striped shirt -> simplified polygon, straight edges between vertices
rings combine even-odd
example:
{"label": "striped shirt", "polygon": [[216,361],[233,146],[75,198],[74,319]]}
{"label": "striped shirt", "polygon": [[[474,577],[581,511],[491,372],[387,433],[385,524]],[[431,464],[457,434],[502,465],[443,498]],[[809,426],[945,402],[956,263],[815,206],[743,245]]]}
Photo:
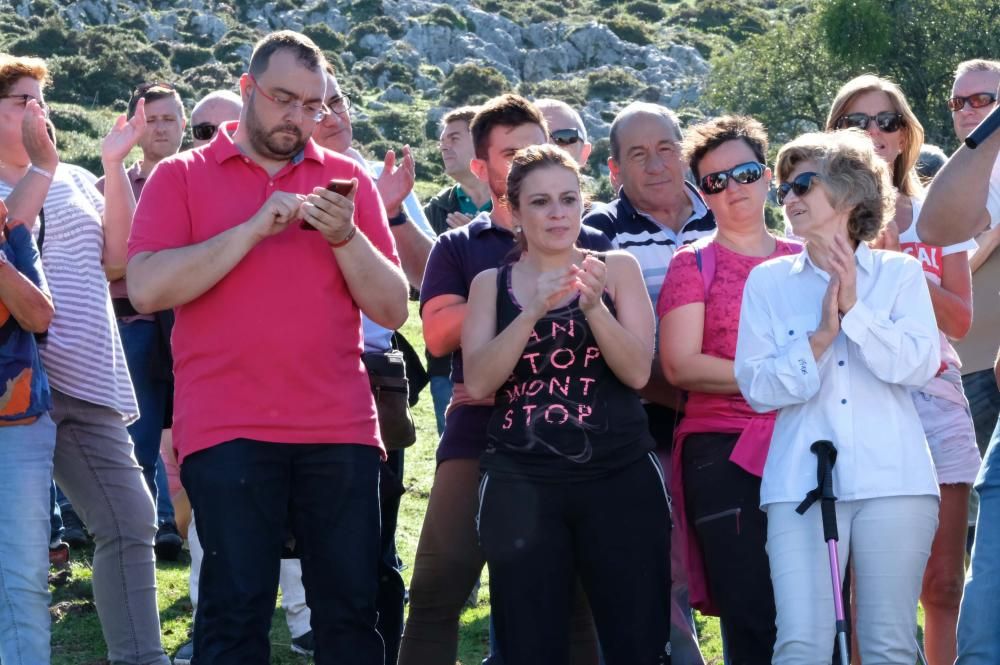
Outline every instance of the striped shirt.
{"label": "striped shirt", "polygon": [[[128,424],[138,418],[138,409],[111,303],[106,276],[102,264],[104,238],[103,227],[104,200],[94,185],[96,177],[81,167],[61,163],[56,170],[43,206],[45,232],[41,249],[43,268],[55,306],[55,314],[44,342],[38,346],[52,388],[76,398],[117,410]],[[0,182],[0,196],[7,197],[12,188]],[[36,222],[34,232],[37,241],[40,226]]]}
{"label": "striped shirt", "polygon": [[623,188],[619,192],[619,197],[610,203],[597,205],[583,218],[583,223],[598,229],[605,233],[611,241],[614,248],[627,251],[635,257],[640,265],[648,293],[654,306],[658,301],[659,293],[665,279],[667,269],[675,251],[682,246],[714,233],[716,226],[713,215],[693,186],[685,182],[685,187],[692,206],[692,213],[677,233],[635,208],[628,199]]}

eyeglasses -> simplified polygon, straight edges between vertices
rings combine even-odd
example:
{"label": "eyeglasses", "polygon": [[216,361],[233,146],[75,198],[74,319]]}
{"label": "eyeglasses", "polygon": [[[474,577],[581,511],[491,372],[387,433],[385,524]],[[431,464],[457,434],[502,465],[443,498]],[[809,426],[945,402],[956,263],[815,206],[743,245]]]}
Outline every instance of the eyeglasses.
{"label": "eyeglasses", "polygon": [[571,145],[577,142],[583,142],[584,139],[579,129],[575,128],[569,128],[552,131],[549,136],[552,142],[558,145]]}
{"label": "eyeglasses", "polygon": [[728,170],[707,174],[700,179],[700,187],[704,194],[711,195],[723,192],[728,186],[730,179],[744,185],[756,182],[762,177],[766,168],[764,164],[757,162],[745,162],[737,165]]}
{"label": "eyeglasses", "polygon": [[996,94],[989,92],[980,92],[965,96],[955,96],[949,99],[947,103],[948,108],[954,112],[961,111],[965,106],[967,102],[972,109],[982,108],[995,103],[997,99]]}
{"label": "eyeglasses", "polygon": [[195,140],[206,141],[211,140],[214,136],[218,128],[217,125],[210,123],[200,123],[192,126],[192,134]]}
{"label": "eyeglasses", "polygon": [[352,101],[350,97],[346,95],[342,95],[340,96],[329,99],[326,105],[333,113],[341,114],[342,115],[347,113],[352,106]]}
{"label": "eyeglasses", "polygon": [[324,104],[320,103],[311,103],[305,104],[288,95],[280,93],[273,96],[266,93],[252,75],[248,75],[256,90],[260,92],[263,97],[273,103],[283,111],[287,113],[296,109],[301,109],[305,117],[317,123],[322,121],[324,117],[331,113],[330,109]]}
{"label": "eyeglasses", "polygon": [[18,105],[25,108],[29,100],[35,100],[46,116],[49,114],[49,106],[43,101],[29,94],[12,94],[10,95],[6,95],[0,96],[0,99],[11,99],[20,100]]}
{"label": "eyeglasses", "polygon": [[818,173],[812,172],[803,172],[797,176],[791,181],[782,183],[777,187],[776,199],[779,205],[784,205],[785,198],[791,190],[797,197],[801,198],[811,190],[814,180],[821,177]]}
{"label": "eyeglasses", "polygon": [[874,121],[880,131],[887,133],[893,133],[900,130],[905,124],[903,117],[900,113],[889,111],[884,111],[872,116],[862,113],[852,113],[843,115],[838,118],[835,124],[835,129],[857,128],[864,130],[868,130],[871,121]]}

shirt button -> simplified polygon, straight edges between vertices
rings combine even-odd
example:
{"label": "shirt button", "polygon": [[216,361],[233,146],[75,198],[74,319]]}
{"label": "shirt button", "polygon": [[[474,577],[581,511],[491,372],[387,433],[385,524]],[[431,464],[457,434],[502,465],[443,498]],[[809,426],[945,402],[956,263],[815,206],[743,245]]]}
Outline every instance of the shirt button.
{"label": "shirt button", "polygon": [[268,183],[269,188],[270,187],[274,187],[275,183],[272,181]]}
{"label": "shirt button", "polygon": [[846,399],[842,399],[841,402],[841,404],[846,404],[847,402],[847,400]]}
{"label": "shirt button", "polygon": [[790,336],[794,335],[794,330],[789,330],[788,333]]}
{"label": "shirt button", "polygon": [[244,163],[248,164],[249,163],[249,159],[247,157],[243,157],[243,159]]}
{"label": "shirt button", "polygon": [[845,361],[841,360],[838,363],[839,366],[843,366],[845,365]]}

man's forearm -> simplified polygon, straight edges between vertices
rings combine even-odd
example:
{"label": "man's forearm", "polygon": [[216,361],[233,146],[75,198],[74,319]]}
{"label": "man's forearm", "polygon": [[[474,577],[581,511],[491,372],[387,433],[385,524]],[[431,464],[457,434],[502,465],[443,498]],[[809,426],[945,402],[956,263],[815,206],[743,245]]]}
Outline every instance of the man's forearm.
{"label": "man's forearm", "polygon": [[135,197],[122,162],[104,162],[105,177],[104,190],[105,201],[103,265],[110,279],[121,277],[126,270],[127,256],[127,243],[136,204]]}
{"label": "man's forearm", "polygon": [[332,249],[352,297],[362,311],[374,322],[394,331],[403,324],[407,317],[408,286],[402,271],[377,250],[359,229],[354,238],[341,248]]}
{"label": "man's forearm", "polygon": [[963,145],[951,157],[934,178],[920,213],[917,231],[922,241],[941,246],[963,242],[985,230],[982,225],[983,215],[987,199],[990,175],[1000,152],[1000,132],[995,132],[989,139],[974,150]]}
{"label": "man's forearm", "polygon": [[165,310],[188,303],[204,294],[230,272],[259,241],[248,223],[243,223],[198,244],[185,247],[137,254],[128,262],[127,275],[127,285],[129,298],[137,311],[147,313]]}
{"label": "man's forearm", "polygon": [[395,240],[400,263],[409,284],[416,288],[420,287],[428,257],[433,245],[433,240],[420,230],[414,222],[408,221],[407,223],[389,227]]}

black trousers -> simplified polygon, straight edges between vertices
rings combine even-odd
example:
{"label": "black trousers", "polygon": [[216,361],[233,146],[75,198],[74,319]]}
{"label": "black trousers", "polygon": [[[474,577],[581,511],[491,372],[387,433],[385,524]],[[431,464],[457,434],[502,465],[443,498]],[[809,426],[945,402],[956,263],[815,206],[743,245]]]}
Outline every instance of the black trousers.
{"label": "black trousers", "polygon": [[767,554],[765,549],[767,529],[766,515],[759,507],[761,480],[728,460],[739,435],[735,434],[702,433],[687,436],[683,449],[683,480],[685,507],[689,523],[693,525],[703,557],[710,594],[719,610],[731,665],[770,665],[776,636],[775,619],[776,613]]}
{"label": "black trousers", "polygon": [[541,482],[484,474],[480,492],[479,537],[490,572],[491,611],[500,652],[507,663],[519,665],[566,665],[569,660],[570,620],[578,578],[588,599],[607,665],[663,665],[669,663],[670,603],[669,508],[658,462],[652,452],[627,467],[602,478],[579,482]]}
{"label": "black trousers", "polygon": [[194,633],[195,665],[265,665],[270,662],[269,629],[275,606],[281,555],[289,527],[301,559],[305,592],[315,638],[316,665],[382,665],[384,658],[384,644],[376,628],[379,553],[380,549],[379,486],[380,452],[372,446],[338,444],[316,445],[265,443],[239,438],[193,454],[183,462],[181,476],[192,503],[204,552]]}

